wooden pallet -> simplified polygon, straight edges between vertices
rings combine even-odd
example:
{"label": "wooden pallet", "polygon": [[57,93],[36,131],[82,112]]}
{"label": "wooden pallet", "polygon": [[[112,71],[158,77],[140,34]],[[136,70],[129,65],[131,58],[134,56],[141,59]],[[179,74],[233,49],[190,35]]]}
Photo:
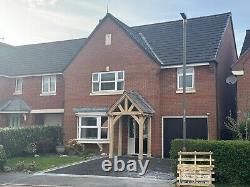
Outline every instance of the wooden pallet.
{"label": "wooden pallet", "polygon": [[214,160],[212,158],[212,152],[198,152],[194,151],[196,152],[178,152],[179,157],[178,162],[179,162],[177,166],[177,186],[213,186],[212,181],[213,183],[214,179],[212,176],[214,173],[213,168],[214,170],[214,165],[212,164]]}

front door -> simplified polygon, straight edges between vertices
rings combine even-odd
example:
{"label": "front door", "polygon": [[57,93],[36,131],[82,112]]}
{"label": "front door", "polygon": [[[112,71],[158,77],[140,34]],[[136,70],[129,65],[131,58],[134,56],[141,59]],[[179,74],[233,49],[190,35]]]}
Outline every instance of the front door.
{"label": "front door", "polygon": [[131,155],[136,153],[136,133],[137,135],[136,129],[136,125],[138,124],[136,124],[134,119],[130,118],[128,118],[128,154]]}
{"label": "front door", "polygon": [[21,126],[21,114],[10,114],[9,117],[9,127],[13,128],[17,128]]}
{"label": "front door", "polygon": [[[138,154],[139,152],[139,126],[136,121],[132,118],[129,118],[128,123],[128,154],[131,155]],[[147,129],[145,125],[144,124],[143,137],[143,153],[146,154],[147,152]]]}

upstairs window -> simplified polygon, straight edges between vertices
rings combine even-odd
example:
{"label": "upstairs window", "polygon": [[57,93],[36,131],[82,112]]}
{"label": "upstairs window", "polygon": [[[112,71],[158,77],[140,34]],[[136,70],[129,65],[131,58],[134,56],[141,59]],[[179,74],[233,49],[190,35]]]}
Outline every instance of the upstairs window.
{"label": "upstairs window", "polygon": [[[187,68],[186,71],[186,89],[187,91],[192,90],[194,90],[194,69],[192,66],[191,68]],[[183,68],[178,68],[177,71],[177,89],[179,90],[183,90]]]}
{"label": "upstairs window", "polygon": [[48,95],[55,94],[56,94],[56,76],[52,75],[54,76],[43,76],[42,79],[42,94]]}
{"label": "upstairs window", "polygon": [[92,93],[101,92],[106,92],[119,91],[123,91],[124,89],[124,71],[114,71],[112,72],[103,72],[93,73],[92,76]]}
{"label": "upstairs window", "polygon": [[22,82],[23,82],[22,78],[17,78],[15,81],[15,93],[13,94],[22,94]]}
{"label": "upstairs window", "polygon": [[112,35],[110,34],[106,34],[105,37],[105,43],[106,47],[107,45],[111,45],[111,39]]}

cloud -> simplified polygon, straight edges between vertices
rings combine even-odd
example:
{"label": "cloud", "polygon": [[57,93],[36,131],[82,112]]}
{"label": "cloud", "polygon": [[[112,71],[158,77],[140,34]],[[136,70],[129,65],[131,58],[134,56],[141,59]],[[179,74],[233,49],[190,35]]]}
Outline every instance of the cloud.
{"label": "cloud", "polygon": [[56,8],[51,8],[33,7],[27,6],[27,4],[20,1],[16,2],[5,0],[7,1],[0,1],[0,37],[4,36],[5,40],[3,41],[14,45],[19,45],[31,43],[35,43],[69,39],[83,37],[87,37],[91,31],[98,22],[98,19],[92,17],[65,12],[61,11]]}
{"label": "cloud", "polygon": [[30,8],[35,8],[41,6],[55,5],[58,1],[59,0],[20,0],[23,1],[21,2],[25,4]]}

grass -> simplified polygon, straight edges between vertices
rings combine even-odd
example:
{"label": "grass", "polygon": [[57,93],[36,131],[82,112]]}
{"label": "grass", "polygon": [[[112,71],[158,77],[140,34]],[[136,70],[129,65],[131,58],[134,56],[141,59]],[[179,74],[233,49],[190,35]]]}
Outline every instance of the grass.
{"label": "grass", "polygon": [[36,170],[38,170],[38,171],[47,169],[64,165],[68,164],[85,160],[87,158],[84,156],[72,156],[60,157],[59,155],[52,154],[48,155],[40,155],[40,157],[29,156],[19,157],[9,158],[6,165],[13,169],[14,170],[18,162],[24,162],[25,166],[33,161],[35,161],[36,165]]}

